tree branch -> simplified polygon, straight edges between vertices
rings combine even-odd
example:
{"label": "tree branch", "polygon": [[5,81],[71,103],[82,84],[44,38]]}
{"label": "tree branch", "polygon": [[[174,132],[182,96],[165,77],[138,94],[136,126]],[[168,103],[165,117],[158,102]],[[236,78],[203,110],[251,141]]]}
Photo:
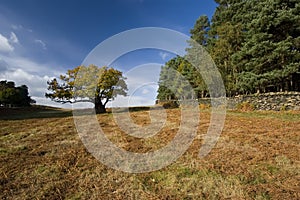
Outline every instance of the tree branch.
{"label": "tree branch", "polygon": [[69,103],[74,104],[72,103],[86,102],[95,103],[93,101],[89,99],[90,100],[83,100],[85,99],[79,100],[72,100],[74,101],[70,100],[56,100],[54,99],[52,100],[58,103],[63,103],[61,104]]}
{"label": "tree branch", "polygon": [[106,105],[109,101],[111,99],[107,98],[106,99],[104,105],[106,108]]}

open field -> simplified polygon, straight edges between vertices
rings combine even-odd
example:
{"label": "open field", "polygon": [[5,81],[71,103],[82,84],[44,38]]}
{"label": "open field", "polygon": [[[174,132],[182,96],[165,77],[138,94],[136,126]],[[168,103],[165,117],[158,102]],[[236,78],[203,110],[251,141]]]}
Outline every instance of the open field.
{"label": "open field", "polygon": [[[105,166],[98,161],[87,151],[79,138],[75,128],[71,112],[62,110],[55,110],[48,108],[36,108],[32,110],[0,110],[0,199],[7,199],[300,199],[300,112],[248,112],[228,111],[223,132],[217,144],[210,154],[203,159],[198,159],[198,152],[201,145],[202,139],[208,128],[210,114],[208,110],[201,111],[201,121],[198,131],[198,135],[186,153],[173,164],[161,170],[149,173],[133,174],[116,171]],[[168,118],[164,128],[153,138],[145,139],[137,139],[123,133],[114,122],[112,114],[96,115],[107,137],[124,149],[135,152],[147,152],[160,148],[169,142],[175,135],[180,123],[180,109],[171,109],[167,110]],[[147,110],[131,112],[132,119],[138,124],[145,125],[150,122]]]}

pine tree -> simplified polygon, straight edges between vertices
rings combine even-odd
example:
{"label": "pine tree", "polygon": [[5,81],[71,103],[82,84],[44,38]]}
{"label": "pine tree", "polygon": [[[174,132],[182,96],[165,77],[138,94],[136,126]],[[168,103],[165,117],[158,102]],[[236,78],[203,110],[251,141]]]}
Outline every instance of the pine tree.
{"label": "pine tree", "polygon": [[292,0],[291,1],[281,0],[258,1],[254,0],[250,1],[252,9],[248,12],[249,22],[247,22],[245,32],[246,38],[240,51],[237,51],[234,56],[235,63],[242,71],[239,76],[239,81],[237,86],[242,91],[246,89],[242,86],[249,84],[249,80],[253,80],[253,89],[259,92],[290,90],[299,90],[300,54],[299,50],[300,30],[300,2]]}
{"label": "pine tree", "polygon": [[[218,5],[211,20],[206,16],[200,16],[191,30],[191,37],[185,58],[189,63],[177,58],[173,59],[165,65],[170,66],[182,73],[188,80],[196,92],[198,97],[216,95],[218,94],[209,94],[208,89],[212,87],[218,80],[212,72],[209,66],[210,59],[206,56],[205,51],[209,53],[213,59],[222,76],[225,86],[227,95],[232,96],[238,94],[246,94],[258,92],[283,91],[300,91],[300,2],[297,0],[215,0]],[[169,91],[159,85],[159,99],[164,95],[173,98]],[[167,68],[163,67],[160,83],[164,82],[163,77],[168,77]],[[196,64],[201,66],[201,74],[193,67]],[[200,43],[203,49],[197,47]],[[173,82],[177,78],[171,77]]]}

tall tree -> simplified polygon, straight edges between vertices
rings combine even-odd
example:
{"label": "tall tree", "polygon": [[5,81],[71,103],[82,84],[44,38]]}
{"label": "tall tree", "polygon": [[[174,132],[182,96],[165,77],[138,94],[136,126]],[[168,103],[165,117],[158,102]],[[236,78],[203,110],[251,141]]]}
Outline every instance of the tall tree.
{"label": "tall tree", "polygon": [[246,1],[240,0],[219,0],[215,2],[219,4],[212,18],[212,23],[211,28],[209,32],[210,40],[210,47],[209,51],[222,76],[226,90],[227,95],[230,96],[236,94],[237,90],[236,86],[238,78],[238,73],[241,71],[233,61],[232,58],[235,53],[241,49],[244,38],[244,28],[245,14],[248,12],[244,9]]}
{"label": "tall tree", "polygon": [[227,95],[231,96],[235,94],[237,89],[236,86],[237,81],[240,70],[233,62],[232,57],[236,52],[240,50],[243,40],[242,25],[240,24],[233,25],[231,22],[227,22],[221,25],[223,26],[215,27],[214,31],[217,35],[217,39],[215,39],[213,44],[210,50],[210,54],[218,67],[223,79],[226,89]]}
{"label": "tall tree", "polygon": [[[177,56],[169,61],[162,67],[160,75],[158,93],[157,99],[161,100],[184,99],[197,99],[200,95],[204,95],[203,91],[206,91],[206,85],[200,81],[203,81],[199,73],[191,63],[184,57]],[[190,89],[194,89],[194,92],[191,92]]]}
{"label": "tall tree", "polygon": [[246,25],[245,33],[246,37],[241,50],[234,55],[234,59],[237,66],[242,69],[243,73],[240,73],[238,86],[243,90],[249,79],[253,80],[253,89],[259,92],[290,90],[296,90],[300,91],[300,84],[299,80],[300,66],[300,3],[296,0],[280,0],[258,1],[252,0],[247,3],[253,8],[247,13],[249,21]]}
{"label": "tall tree", "polygon": [[[203,15],[199,17],[195,23],[194,27],[190,30],[191,38],[190,42],[188,40],[189,46],[186,50],[187,54],[186,59],[193,63],[201,64],[205,65],[205,57],[203,53],[203,51],[209,51],[211,44],[210,35],[209,37],[209,32],[211,28],[211,24],[207,16]],[[197,98],[202,97],[209,95],[208,92],[207,86],[203,78],[199,72],[195,68],[195,67],[186,61],[184,65],[186,69],[184,69],[189,71],[188,79],[189,81],[192,85],[197,95]],[[198,49],[199,45],[201,45],[202,49]],[[204,74],[204,70],[202,68],[202,74]],[[195,66],[198,67],[199,69],[199,66]]]}
{"label": "tall tree", "polygon": [[105,113],[107,103],[112,100],[118,95],[126,96],[127,92],[127,86],[125,82],[125,77],[122,76],[122,72],[112,68],[104,67],[106,66],[100,68],[94,65],[87,66],[79,66],[71,70],[67,71],[66,75],[60,75],[60,80],[54,79],[47,82],[48,88],[52,93],[46,93],[45,96],[56,102],[65,103],[90,102],[94,104],[97,113]]}
{"label": "tall tree", "polygon": [[174,86],[176,79],[176,73],[174,73],[178,68],[182,59],[182,58],[178,56],[170,60],[163,66],[162,65],[160,74],[159,83],[158,94],[157,98],[160,100],[171,100],[176,98],[173,86]]}
{"label": "tall tree", "polygon": [[210,22],[207,16],[205,15],[201,15],[197,20],[194,26],[190,31],[191,37],[191,39],[195,41],[199,44],[203,46],[207,46],[209,41],[208,40],[208,33],[210,29]]}
{"label": "tall tree", "polygon": [[[184,74],[197,90],[198,97],[203,97],[209,95],[207,89],[211,87],[217,79],[214,78],[214,74],[209,72],[208,64],[203,55],[205,55],[204,50],[208,51],[213,59],[221,74],[225,85],[227,95],[232,96],[238,94],[246,94],[258,92],[283,91],[300,91],[300,2],[297,0],[214,0],[218,5],[210,22],[207,16],[200,16],[195,23],[194,27],[190,31],[191,35],[190,46],[187,50],[187,54],[185,58],[194,64],[196,63],[202,66],[201,77],[198,72],[193,71],[192,67],[181,61],[181,68],[173,62],[167,62],[166,66],[171,65]],[[168,77],[165,67],[161,75],[164,77]],[[163,87],[159,87],[159,97],[161,97],[161,91],[166,91]],[[197,47],[200,43],[203,49]]]}

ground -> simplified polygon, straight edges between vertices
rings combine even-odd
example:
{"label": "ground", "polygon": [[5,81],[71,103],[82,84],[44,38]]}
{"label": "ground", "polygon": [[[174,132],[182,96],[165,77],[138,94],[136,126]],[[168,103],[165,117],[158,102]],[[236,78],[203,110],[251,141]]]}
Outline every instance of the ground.
{"label": "ground", "polygon": [[[82,143],[76,131],[71,111],[47,108],[32,108],[30,109],[2,109],[0,115],[0,199],[7,199],[300,199],[300,112],[250,112],[228,111],[223,132],[217,144],[208,156],[202,159],[198,158],[198,152],[209,124],[210,111],[206,109],[201,111],[201,121],[196,138],[186,153],[175,162],[167,167],[157,171],[139,174],[132,174],[113,170],[100,163],[88,152]],[[97,115],[98,120],[108,138],[124,149],[135,152],[146,152],[158,149],[167,144],[175,135],[180,123],[180,109],[175,109],[167,109],[168,119],[164,128],[154,137],[147,139],[138,139],[127,135],[121,131],[114,121],[111,113]],[[131,111],[131,116],[136,123],[140,125],[149,124],[149,111],[145,109]]]}

